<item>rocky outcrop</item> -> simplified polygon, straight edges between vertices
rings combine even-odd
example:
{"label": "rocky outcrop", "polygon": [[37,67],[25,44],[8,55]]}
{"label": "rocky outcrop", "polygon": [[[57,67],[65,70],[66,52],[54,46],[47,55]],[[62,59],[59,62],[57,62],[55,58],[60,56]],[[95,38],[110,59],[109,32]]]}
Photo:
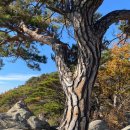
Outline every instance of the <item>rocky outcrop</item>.
{"label": "rocky outcrop", "polygon": [[109,130],[109,129],[105,121],[101,120],[96,120],[91,122],[90,121],[89,128],[88,130]]}
{"label": "rocky outcrop", "polygon": [[24,102],[20,101],[14,105],[7,113],[4,113],[0,114],[0,130],[50,130],[50,127],[48,123],[44,120],[40,120],[38,117],[34,116],[34,115],[27,107]]}

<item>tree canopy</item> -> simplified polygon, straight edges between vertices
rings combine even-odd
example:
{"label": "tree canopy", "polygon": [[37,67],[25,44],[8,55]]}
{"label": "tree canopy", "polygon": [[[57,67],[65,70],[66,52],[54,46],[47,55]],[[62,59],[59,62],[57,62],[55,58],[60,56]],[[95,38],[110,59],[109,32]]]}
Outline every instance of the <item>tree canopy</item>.
{"label": "tree canopy", "polygon": [[[1,48],[0,46],[1,57],[8,56],[12,56],[17,58],[19,57],[25,60],[26,61],[28,66],[30,67],[39,68],[38,62],[46,63],[46,58],[45,56],[41,56],[39,50],[38,52],[37,43],[38,42],[42,45],[47,44],[52,46],[52,44],[56,42],[61,43],[65,45],[69,43],[64,43],[59,39],[62,35],[64,28],[68,29],[68,34],[75,39],[75,37],[73,33],[71,33],[73,29],[73,25],[71,21],[68,17],[69,14],[75,10],[77,5],[81,3],[77,1],[70,1],[70,2],[63,0],[29,0],[9,0],[3,1],[1,0],[0,3],[0,37],[0,42]],[[99,14],[95,14],[93,18],[92,18],[95,24],[95,27],[98,26],[99,30],[102,29],[102,25],[105,24],[106,26],[105,30],[101,32],[105,33],[106,30],[112,22],[115,22],[119,20],[123,15],[123,19],[126,19],[129,14],[129,12],[125,11],[125,10],[123,11],[115,11],[110,13],[104,17],[99,20],[98,19],[102,16]],[[95,10],[100,6],[103,1],[104,0],[97,0],[97,4],[96,2],[90,2],[90,6],[91,4],[94,6]],[[69,59],[73,59],[75,55],[70,55]],[[119,15],[119,17],[115,19],[111,17]],[[126,26],[121,27],[121,28],[124,32],[123,27],[126,28]],[[81,6],[84,6],[82,5],[86,2],[82,2]],[[107,19],[111,19],[109,21],[105,20]],[[88,3],[87,1],[86,4]]]}

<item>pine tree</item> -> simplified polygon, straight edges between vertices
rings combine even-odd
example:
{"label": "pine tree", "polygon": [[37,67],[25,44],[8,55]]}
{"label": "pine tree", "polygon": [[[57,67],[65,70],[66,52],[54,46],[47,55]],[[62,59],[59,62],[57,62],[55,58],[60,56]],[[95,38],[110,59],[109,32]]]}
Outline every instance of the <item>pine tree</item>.
{"label": "pine tree", "polygon": [[[121,20],[126,20],[130,18],[130,10],[119,10],[111,12],[104,16],[99,19],[95,20],[95,13],[100,6],[104,0],[39,0],[0,0],[0,28],[1,26],[0,35],[0,45],[1,57],[6,56],[15,56],[16,58],[20,57],[26,61],[30,68],[39,68],[38,62],[46,62],[45,56],[41,56],[36,46],[39,42],[41,46],[45,44],[51,46],[54,53],[53,57],[57,65],[58,70],[61,83],[63,87],[64,91],[66,95],[66,107],[63,118],[59,130],[87,130],[89,121],[90,97],[92,90],[97,74],[100,62],[102,41],[104,35],[110,25]],[[74,50],[70,48],[68,44],[60,40],[59,30],[63,30],[64,26],[69,30],[74,33],[73,37],[74,37],[77,44],[77,53],[75,57]]]}

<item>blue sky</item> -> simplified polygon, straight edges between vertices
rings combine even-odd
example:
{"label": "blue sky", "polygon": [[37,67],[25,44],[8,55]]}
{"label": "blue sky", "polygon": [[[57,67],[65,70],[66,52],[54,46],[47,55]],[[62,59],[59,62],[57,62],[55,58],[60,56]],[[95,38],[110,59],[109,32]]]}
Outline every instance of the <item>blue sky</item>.
{"label": "blue sky", "polygon": [[[41,64],[41,71],[34,71],[30,69],[26,66],[25,62],[21,60],[17,60],[17,62],[13,63],[12,64],[10,59],[5,59],[5,65],[1,71],[0,69],[0,93],[2,93],[8,90],[23,84],[31,77],[34,76],[38,76],[44,73],[48,73],[53,72],[57,70],[55,63],[51,60],[50,54],[52,53],[51,48],[47,46],[44,46],[42,49],[42,53],[47,55],[48,56],[48,60],[47,64]],[[101,7],[100,7],[98,11],[103,15],[107,14],[109,12],[114,10],[125,9],[130,9],[130,0],[104,0],[104,2]],[[110,39],[112,39],[112,35],[113,31],[115,34],[117,31],[116,27],[113,24],[106,34],[106,36]],[[72,44],[72,39],[69,38],[71,37],[66,36],[66,37],[61,40],[63,40],[68,43],[71,42]]]}

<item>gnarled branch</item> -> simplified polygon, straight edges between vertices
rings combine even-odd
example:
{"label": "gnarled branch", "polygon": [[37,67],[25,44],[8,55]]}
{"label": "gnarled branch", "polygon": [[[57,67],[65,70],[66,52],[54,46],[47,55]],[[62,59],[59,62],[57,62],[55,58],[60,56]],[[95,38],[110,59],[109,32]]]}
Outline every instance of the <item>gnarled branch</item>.
{"label": "gnarled branch", "polygon": [[113,11],[109,13],[96,22],[95,27],[97,31],[98,29],[98,34],[100,34],[101,38],[103,36],[111,24],[112,25],[114,23],[119,21],[120,20],[130,20],[130,10],[115,10],[117,11]]}
{"label": "gnarled branch", "polygon": [[54,41],[54,40],[53,36],[48,36],[47,34],[47,36],[40,34],[37,33],[37,31],[32,31],[31,29],[27,28],[27,26],[22,22],[21,21],[20,27],[23,32],[24,33],[30,36],[32,40],[34,40],[42,43],[45,44],[51,45]]}
{"label": "gnarled branch", "polygon": [[72,74],[69,67],[67,66],[66,59],[65,51],[66,51],[64,47],[65,45],[64,43],[57,39],[53,38],[53,36],[45,36],[41,34],[39,34],[35,31],[33,31],[27,28],[25,24],[22,22],[20,25],[21,28],[23,32],[31,37],[31,39],[42,43],[44,44],[48,44],[48,45],[52,46],[52,48],[55,54],[55,58],[61,77],[65,77],[61,80],[63,80],[63,79],[67,81],[63,81],[67,84],[71,84],[69,85],[73,84],[70,82],[72,82],[71,77],[72,79]]}
{"label": "gnarled branch", "polygon": [[52,7],[54,6],[47,5],[48,10],[49,9],[62,15],[65,15],[65,11],[60,9],[61,8]]}

